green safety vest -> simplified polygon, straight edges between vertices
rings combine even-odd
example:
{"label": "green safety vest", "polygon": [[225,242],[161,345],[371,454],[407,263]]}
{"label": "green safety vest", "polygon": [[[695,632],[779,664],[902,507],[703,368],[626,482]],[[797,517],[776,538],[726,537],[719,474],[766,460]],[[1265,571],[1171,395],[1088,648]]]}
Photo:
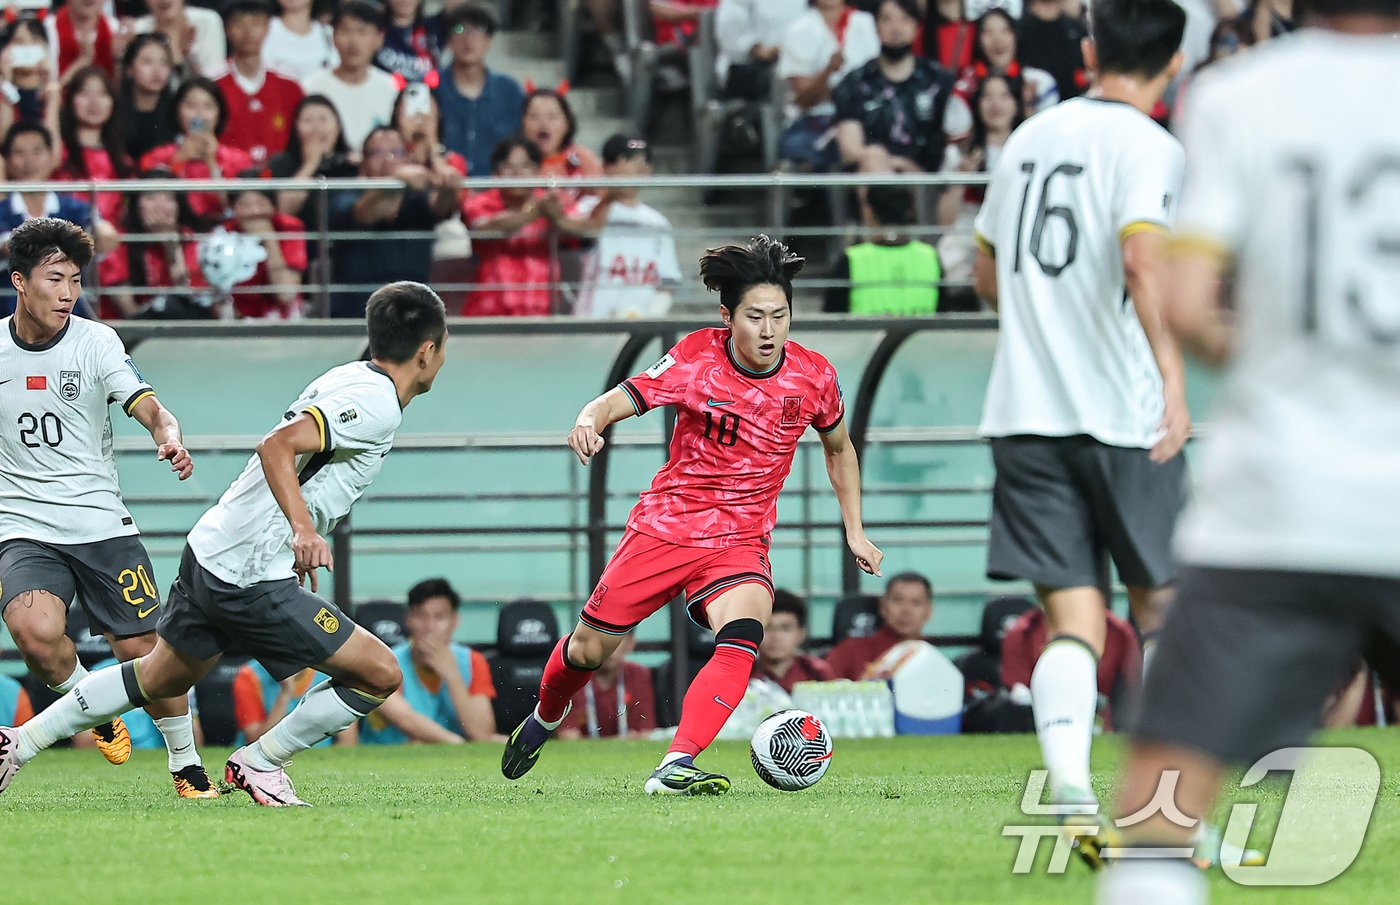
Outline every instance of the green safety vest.
{"label": "green safety vest", "polygon": [[938,303],[941,268],[936,249],[925,242],[915,240],[899,245],[887,245],[868,242],[857,244],[847,250],[850,274],[850,313],[857,315],[930,315],[935,313]]}

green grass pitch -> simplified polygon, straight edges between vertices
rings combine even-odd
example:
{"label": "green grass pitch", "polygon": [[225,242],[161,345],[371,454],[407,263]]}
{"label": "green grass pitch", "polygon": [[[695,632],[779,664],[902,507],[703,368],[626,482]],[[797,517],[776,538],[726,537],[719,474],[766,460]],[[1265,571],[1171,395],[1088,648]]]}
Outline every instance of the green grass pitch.
{"label": "green grass pitch", "polygon": [[[1076,858],[1063,876],[1011,874],[1016,845],[1000,828],[1016,819],[1026,772],[1039,759],[1033,736],[838,740],[830,773],[816,788],[799,794],[772,791],[753,774],[743,744],[718,744],[701,762],[737,780],[729,796],[704,799],[648,799],[640,790],[661,748],[652,742],[554,742],[531,774],[514,784],[499,776],[499,746],[325,750],[303,754],[290,771],[314,809],[261,810],[240,792],[202,803],[175,800],[161,753],[141,752],[117,769],[91,751],[53,751],[26,767],[0,801],[5,851],[0,899],[7,903],[309,903],[411,905],[440,902],[524,905],[818,903],[1091,903],[1093,880]],[[1384,771],[1400,754],[1400,740],[1393,731],[1357,730],[1327,735],[1328,743],[1364,746],[1382,763],[1382,788],[1367,841],[1357,862],[1341,878],[1317,889],[1243,889],[1217,873],[1211,886],[1215,903],[1354,903],[1392,901],[1400,876],[1392,854],[1400,841],[1395,780]],[[1107,796],[1122,749],[1115,738],[1095,744],[1098,792]],[[1267,790],[1259,821],[1267,826],[1277,814],[1282,783]],[[222,771],[223,751],[209,750],[206,762]]]}

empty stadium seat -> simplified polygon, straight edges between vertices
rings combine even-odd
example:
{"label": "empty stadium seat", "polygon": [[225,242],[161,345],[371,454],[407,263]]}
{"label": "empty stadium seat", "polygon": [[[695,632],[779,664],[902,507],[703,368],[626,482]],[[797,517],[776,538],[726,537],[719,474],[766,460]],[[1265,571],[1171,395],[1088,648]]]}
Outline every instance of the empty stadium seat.
{"label": "empty stadium seat", "polygon": [[91,632],[87,615],[80,605],[76,603],[68,608],[66,628],[66,633],[74,642],[79,660],[86,668],[112,656],[111,650],[104,636]]}
{"label": "empty stadium seat", "polygon": [[497,650],[488,658],[497,695],[494,704],[497,727],[507,734],[531,711],[536,701],[545,663],[559,638],[559,628],[553,608],[545,602],[533,600],[520,600],[502,606],[498,617]]}
{"label": "empty stadium seat", "polygon": [[363,603],[356,607],[353,614],[356,622],[372,633],[391,648],[408,640],[405,625],[406,605],[400,602],[389,600],[376,600]]}
{"label": "empty stadium seat", "polygon": [[[678,725],[681,701],[675,698],[673,687],[674,659],[668,659],[653,671],[653,676],[658,726],[666,727]],[[714,633],[686,619],[686,632],[688,659],[686,681],[686,688],[709,659],[714,650]],[[673,602],[672,606],[681,605]]]}
{"label": "empty stadium seat", "polygon": [[835,645],[848,638],[866,637],[874,633],[879,627],[881,623],[878,613],[879,597],[872,595],[853,595],[842,599],[835,605],[831,643]]}
{"label": "empty stadium seat", "polygon": [[969,698],[976,692],[989,693],[1000,687],[1000,668],[1002,640],[1010,626],[1022,614],[1036,605],[1030,599],[1020,596],[1001,596],[989,600],[983,607],[978,647],[964,654],[955,661],[964,677]]}

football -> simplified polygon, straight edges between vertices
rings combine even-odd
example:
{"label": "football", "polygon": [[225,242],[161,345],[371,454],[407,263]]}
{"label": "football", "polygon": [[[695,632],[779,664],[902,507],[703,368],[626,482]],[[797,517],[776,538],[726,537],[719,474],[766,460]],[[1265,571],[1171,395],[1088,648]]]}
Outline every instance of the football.
{"label": "football", "polygon": [[831,738],[825,726],[817,716],[805,711],[790,708],[770,716],[759,725],[751,740],[751,760],[757,775],[769,785],[782,791],[799,791],[815,785],[826,773],[832,756]]}

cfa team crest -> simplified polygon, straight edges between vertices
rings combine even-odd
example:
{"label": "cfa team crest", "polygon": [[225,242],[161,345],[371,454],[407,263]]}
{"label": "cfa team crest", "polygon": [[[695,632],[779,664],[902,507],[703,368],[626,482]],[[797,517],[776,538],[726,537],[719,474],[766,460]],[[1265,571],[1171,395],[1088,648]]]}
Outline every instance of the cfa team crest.
{"label": "cfa team crest", "polygon": [[79,371],[66,371],[60,371],[59,380],[61,398],[70,402],[76,400],[80,394],[81,389],[80,384],[81,376]]}
{"label": "cfa team crest", "polygon": [[336,634],[340,624],[338,618],[326,608],[322,606],[314,618],[314,622],[328,634]]}

